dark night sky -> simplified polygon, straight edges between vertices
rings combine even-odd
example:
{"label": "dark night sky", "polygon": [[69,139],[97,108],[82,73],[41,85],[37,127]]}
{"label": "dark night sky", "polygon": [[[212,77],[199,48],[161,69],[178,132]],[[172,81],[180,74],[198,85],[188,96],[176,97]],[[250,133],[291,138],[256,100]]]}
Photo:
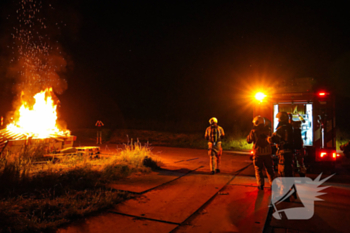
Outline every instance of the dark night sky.
{"label": "dark night sky", "polygon": [[[56,14],[54,20],[66,22],[67,26],[61,29],[58,39],[69,65],[65,75],[69,88],[60,96],[62,118],[66,120],[69,127],[90,126],[99,118],[113,126],[128,127],[127,119],[153,120],[160,122],[202,122],[205,128],[210,117],[217,116],[222,124],[252,118],[249,113],[241,111],[238,104],[241,100],[239,96],[251,85],[264,81],[274,83],[277,79],[307,77],[313,77],[339,94],[339,101],[344,103],[350,83],[349,79],[350,73],[350,21],[347,6],[334,3],[323,4],[310,1],[269,2],[255,1],[221,1],[205,3],[190,1],[183,2],[173,1],[163,1],[159,3],[127,1],[62,1],[52,1]],[[17,1],[1,1],[0,41],[2,45],[0,55],[4,60],[8,57],[3,45],[8,43],[9,24],[4,15],[13,14],[11,6]],[[1,105],[2,111],[8,110],[13,92],[9,84],[9,78],[5,79],[6,67],[2,64],[0,77]]]}

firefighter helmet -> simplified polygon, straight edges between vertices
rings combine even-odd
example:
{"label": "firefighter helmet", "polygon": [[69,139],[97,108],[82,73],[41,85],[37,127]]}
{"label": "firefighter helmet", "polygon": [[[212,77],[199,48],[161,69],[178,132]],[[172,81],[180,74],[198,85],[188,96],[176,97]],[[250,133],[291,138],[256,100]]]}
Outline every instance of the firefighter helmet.
{"label": "firefighter helmet", "polygon": [[277,112],[276,118],[280,119],[278,120],[282,122],[287,121],[289,120],[289,116],[288,116],[287,112],[279,112],[278,114]]}
{"label": "firefighter helmet", "polygon": [[252,123],[256,126],[260,125],[261,124],[265,124],[265,119],[259,115],[255,117],[254,116]]}
{"label": "firefighter helmet", "polygon": [[209,120],[210,125],[211,124],[217,124],[218,122],[217,118],[213,117]]}

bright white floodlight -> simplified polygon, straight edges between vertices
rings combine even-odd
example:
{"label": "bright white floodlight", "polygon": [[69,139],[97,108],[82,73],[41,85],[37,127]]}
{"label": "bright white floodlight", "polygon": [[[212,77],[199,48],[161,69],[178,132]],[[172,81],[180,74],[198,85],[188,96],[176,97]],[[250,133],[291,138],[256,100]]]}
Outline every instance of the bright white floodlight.
{"label": "bright white floodlight", "polygon": [[259,92],[257,93],[256,93],[255,97],[258,101],[262,102],[263,100],[266,96],[264,93],[260,92]]}

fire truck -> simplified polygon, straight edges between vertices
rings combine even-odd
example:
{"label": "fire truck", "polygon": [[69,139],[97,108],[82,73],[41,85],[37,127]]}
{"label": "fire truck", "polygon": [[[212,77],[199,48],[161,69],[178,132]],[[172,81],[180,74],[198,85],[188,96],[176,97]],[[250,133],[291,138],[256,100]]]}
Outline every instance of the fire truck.
{"label": "fire truck", "polygon": [[311,78],[301,78],[303,79],[288,80],[278,84],[271,95],[259,93],[259,102],[254,105],[253,116],[259,115],[270,121],[272,131],[275,132],[278,124],[277,113],[283,111],[291,114],[293,121],[301,121],[302,138],[304,146],[306,152],[305,157],[305,161],[308,165],[322,162],[333,165],[340,159],[340,155],[336,152],[336,129],[335,106],[335,95],[323,89],[314,88],[314,80]]}

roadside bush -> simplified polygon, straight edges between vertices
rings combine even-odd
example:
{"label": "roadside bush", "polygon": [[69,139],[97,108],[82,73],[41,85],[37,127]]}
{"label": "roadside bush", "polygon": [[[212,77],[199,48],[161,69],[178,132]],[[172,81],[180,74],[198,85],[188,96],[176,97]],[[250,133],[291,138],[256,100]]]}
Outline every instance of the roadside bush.
{"label": "roadside bush", "polygon": [[137,168],[147,167],[153,170],[159,169],[158,162],[153,160],[151,156],[152,152],[147,142],[144,146],[139,142],[138,138],[136,142],[133,142],[133,138],[129,143],[125,145],[125,150],[121,151],[120,157],[121,161],[126,162],[132,165]]}
{"label": "roadside bush", "polygon": [[344,130],[338,128],[336,132],[336,149],[339,150],[340,150],[340,146],[346,143],[350,140],[350,133],[348,131]]}
{"label": "roadside bush", "polygon": [[226,140],[222,143],[222,145],[224,150],[250,150],[252,147],[252,145],[247,143],[245,138],[243,139],[238,139],[230,138]]}
{"label": "roadside bush", "polygon": [[148,167],[152,169],[152,170],[156,170],[160,169],[160,166],[159,166],[157,161],[153,160],[151,157],[147,156],[145,157],[144,157],[143,161],[143,165],[146,167]]}
{"label": "roadside bush", "polygon": [[238,126],[239,125],[234,125],[231,130],[229,128],[226,133],[227,137],[223,142],[222,144],[224,151],[225,149],[232,150],[247,150],[251,149],[252,145],[251,145],[246,142],[246,138],[249,132],[249,130],[248,129],[244,129]]}

